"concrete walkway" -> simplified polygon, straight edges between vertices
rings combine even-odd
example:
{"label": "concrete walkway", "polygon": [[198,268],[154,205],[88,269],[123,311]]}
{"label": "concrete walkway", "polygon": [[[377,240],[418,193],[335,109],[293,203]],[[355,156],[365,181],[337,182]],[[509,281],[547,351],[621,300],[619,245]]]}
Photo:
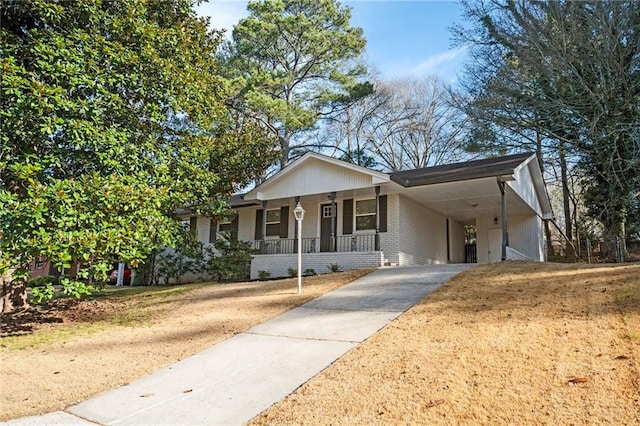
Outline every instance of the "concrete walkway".
{"label": "concrete walkway", "polygon": [[251,419],[295,390],[354,347],[385,326],[453,276],[465,269],[470,265],[432,265],[423,266],[384,268],[213,346],[206,350],[130,384],[102,394],[60,412],[8,421],[7,425],[240,425]]}

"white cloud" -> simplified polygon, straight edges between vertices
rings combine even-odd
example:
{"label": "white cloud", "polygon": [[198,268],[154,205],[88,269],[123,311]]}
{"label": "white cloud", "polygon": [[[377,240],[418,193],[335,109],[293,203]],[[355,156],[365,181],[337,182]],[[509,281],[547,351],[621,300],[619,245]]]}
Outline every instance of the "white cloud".
{"label": "white cloud", "polygon": [[195,11],[201,16],[206,16],[210,17],[210,27],[216,29],[226,29],[226,36],[230,37],[234,25],[241,19],[248,16],[247,5],[248,1],[236,0],[210,0],[209,2],[200,4],[201,5],[195,7]]}
{"label": "white cloud", "polygon": [[455,79],[455,73],[460,70],[461,65],[465,58],[468,50],[467,46],[462,46],[455,49],[449,50],[429,57],[410,69],[410,74],[417,74],[421,75],[428,74],[434,74],[446,79]]}

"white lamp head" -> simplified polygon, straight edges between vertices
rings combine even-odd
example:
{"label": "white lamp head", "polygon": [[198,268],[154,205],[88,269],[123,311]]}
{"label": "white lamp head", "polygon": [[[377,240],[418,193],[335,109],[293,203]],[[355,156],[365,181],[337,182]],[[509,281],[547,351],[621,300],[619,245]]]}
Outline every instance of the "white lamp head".
{"label": "white lamp head", "polygon": [[295,219],[298,221],[302,221],[304,218],[305,211],[303,207],[301,205],[299,201],[297,204],[297,205],[293,211],[294,213]]}

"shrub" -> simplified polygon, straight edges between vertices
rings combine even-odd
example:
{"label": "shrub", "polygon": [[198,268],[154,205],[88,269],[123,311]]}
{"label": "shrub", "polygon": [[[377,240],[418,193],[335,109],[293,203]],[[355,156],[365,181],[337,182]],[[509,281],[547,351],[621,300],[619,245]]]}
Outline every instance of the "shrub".
{"label": "shrub", "polygon": [[316,275],[315,269],[309,268],[305,270],[304,269],[303,275],[308,276],[312,276]]}
{"label": "shrub", "polygon": [[41,287],[46,286],[50,284],[52,285],[57,284],[58,281],[56,277],[49,275],[45,276],[41,276],[32,278],[27,281],[27,287]]}
{"label": "shrub", "polygon": [[299,274],[298,273],[297,269],[293,268],[288,268],[287,271],[290,277],[295,277]]}
{"label": "shrub", "polygon": [[209,246],[205,250],[206,254],[202,263],[202,271],[216,281],[237,281],[248,280],[250,276],[250,265],[252,256],[255,251],[251,242],[241,241],[229,235],[220,237],[214,244],[215,250]]}
{"label": "shrub", "polygon": [[271,277],[271,273],[269,271],[261,270],[259,271],[258,272],[258,278],[261,280],[265,280],[270,278]]}
{"label": "shrub", "polygon": [[198,259],[194,259],[186,256],[178,252],[167,252],[159,255],[156,261],[156,266],[158,275],[163,277],[166,285],[171,277],[174,279],[176,284],[180,284],[182,277],[187,273],[197,273],[199,268],[198,263]]}
{"label": "shrub", "polygon": [[333,273],[341,272],[342,271],[340,266],[337,264],[331,264],[326,267]]}

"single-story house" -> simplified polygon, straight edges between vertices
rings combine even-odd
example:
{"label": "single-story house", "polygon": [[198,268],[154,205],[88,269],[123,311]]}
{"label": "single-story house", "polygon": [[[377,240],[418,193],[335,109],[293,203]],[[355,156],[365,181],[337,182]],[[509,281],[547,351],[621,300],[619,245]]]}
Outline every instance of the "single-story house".
{"label": "single-story house", "polygon": [[[308,153],[247,193],[233,197],[229,203],[237,214],[235,220],[220,224],[203,217],[190,217],[191,230],[205,243],[213,243],[219,232],[226,231],[235,234],[238,239],[252,242],[257,253],[251,262],[251,278],[257,278],[262,270],[274,277],[289,275],[288,269],[297,267],[297,227],[293,211],[299,201],[306,212],[302,222],[302,270],[312,269],[319,273],[326,272],[329,265],[338,265],[342,270],[389,265],[435,264],[472,262],[487,263],[510,259],[546,260],[543,221],[552,218],[552,210],[541,171],[535,154],[527,153],[391,173],[380,172],[315,153]],[[475,226],[475,246],[464,237],[467,225]]]}

